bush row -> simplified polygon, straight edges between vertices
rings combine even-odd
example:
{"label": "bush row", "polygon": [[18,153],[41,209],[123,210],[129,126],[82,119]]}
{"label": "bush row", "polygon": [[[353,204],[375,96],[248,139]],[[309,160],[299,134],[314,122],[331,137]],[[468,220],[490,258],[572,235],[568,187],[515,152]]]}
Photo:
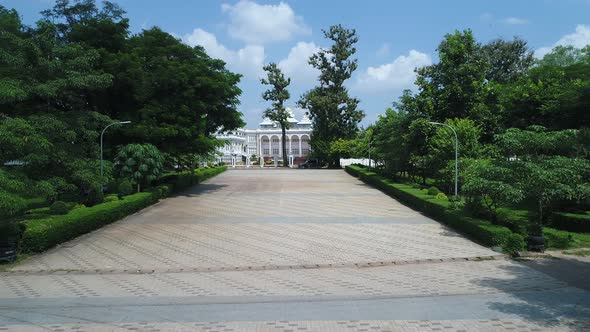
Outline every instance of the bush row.
{"label": "bush row", "polygon": [[170,186],[173,192],[179,192],[185,190],[190,187],[216,175],[226,170],[227,170],[227,166],[220,166],[216,167],[208,168],[203,168],[197,169],[193,171],[189,171],[174,173],[169,173],[165,174],[159,179],[158,183]]}
{"label": "bush row", "polygon": [[27,221],[21,244],[21,252],[40,252],[81,235],[97,229],[107,224],[117,221],[148,206],[169,195],[174,191],[182,190],[189,186],[200,182],[224,171],[227,167],[217,167],[189,172],[190,175],[181,174],[175,177],[168,174],[167,183],[159,185],[148,192],[142,192],[127,196],[119,200],[114,200],[90,207],[78,207],[63,215],[56,215],[46,218]]}
{"label": "bush row", "polygon": [[475,218],[466,215],[464,211],[450,208],[450,202],[445,199],[439,199],[425,193],[420,190],[409,185],[396,183],[378,174],[356,165],[352,165],[345,168],[348,173],[377,188],[412,208],[422,212],[431,217],[446,224],[456,230],[469,236],[481,244],[488,246],[501,246],[509,252],[514,252],[516,247],[522,249],[524,242],[522,236],[513,233],[506,227],[492,224],[488,221]]}
{"label": "bush row", "polygon": [[551,226],[558,229],[574,232],[590,233],[590,213],[582,214],[578,214],[559,212],[554,212],[551,217]]}
{"label": "bush row", "polygon": [[26,223],[26,228],[22,238],[21,247],[21,252],[40,252],[81,235],[123,218],[128,215],[138,211],[156,202],[159,198],[157,192],[143,192],[128,196],[121,200],[104,203],[89,207],[85,207],[74,209],[64,215],[57,215],[44,219],[31,220]]}

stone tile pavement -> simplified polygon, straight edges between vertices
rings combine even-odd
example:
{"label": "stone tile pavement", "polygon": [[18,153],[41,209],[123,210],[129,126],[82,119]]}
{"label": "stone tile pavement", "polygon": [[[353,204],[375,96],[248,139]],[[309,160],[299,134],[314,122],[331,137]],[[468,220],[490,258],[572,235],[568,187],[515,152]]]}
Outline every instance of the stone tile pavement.
{"label": "stone tile pavement", "polygon": [[332,331],[389,332],[402,331],[406,332],[433,331],[461,332],[473,331],[490,332],[509,332],[562,331],[590,331],[590,324],[586,321],[569,321],[557,325],[555,321],[543,321],[531,322],[523,320],[516,320],[496,319],[492,320],[409,320],[383,321],[353,320],[331,321],[290,321],[286,320],[253,322],[251,321],[231,322],[162,323],[150,323],[146,322],[113,324],[57,324],[34,326],[27,326],[17,325],[0,327],[0,331],[4,330],[28,332],[38,331],[75,332],[95,331],[100,332],[115,331],[119,332],[138,331],[161,332],[191,331],[214,332],[254,331],[265,332],[284,332],[315,331],[319,332]]}
{"label": "stone tile pavement", "polygon": [[451,230],[408,208],[380,192],[365,185],[341,171],[291,171],[229,171],[187,193],[164,201],[124,220],[74,240],[20,265],[15,269],[32,271],[45,270],[149,269],[261,267],[271,265],[345,264],[489,256],[497,254],[460,236]]}
{"label": "stone tile pavement", "polygon": [[17,275],[3,274],[0,280],[0,299],[74,297],[142,297],[159,296],[176,297],[283,296],[312,297],[368,297],[440,296],[454,294],[487,294],[516,291],[547,291],[566,287],[566,284],[539,272],[529,269],[509,260],[494,261],[412,264],[396,266],[276,270],[254,271],[183,272],[169,273],[77,273],[73,272],[35,275],[31,274]]}
{"label": "stone tile pavement", "polygon": [[340,171],[316,170],[244,171],[227,172],[175,197],[170,198],[125,219],[50,250],[0,274],[0,331],[392,331],[582,331],[590,329],[590,298],[587,292],[554,273],[512,261],[467,239]]}

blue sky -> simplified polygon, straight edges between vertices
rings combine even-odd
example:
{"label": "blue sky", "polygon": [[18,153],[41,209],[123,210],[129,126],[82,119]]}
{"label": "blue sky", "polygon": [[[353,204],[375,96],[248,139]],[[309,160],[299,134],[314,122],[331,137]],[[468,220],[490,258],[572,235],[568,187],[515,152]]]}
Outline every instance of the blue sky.
{"label": "blue sky", "polygon": [[[240,85],[243,90],[240,108],[249,127],[256,127],[267,104],[262,100],[261,95],[265,88],[259,82],[262,72],[262,64],[276,61],[286,74],[292,78],[291,99],[287,104],[293,107],[301,94],[315,85],[317,73],[307,65],[307,58],[320,47],[329,46],[320,31],[334,24],[340,24],[357,30],[360,39],[356,49],[359,67],[348,85],[351,94],[361,100],[360,107],[368,114],[363,124],[370,124],[398,97],[403,89],[412,88],[414,79],[413,68],[436,62],[436,48],[444,35],[458,29],[472,29],[478,41],[485,42],[495,38],[522,37],[539,56],[555,45],[568,44],[580,47],[590,43],[590,0],[515,0],[477,1],[473,0],[453,1],[386,1],[308,0],[278,1],[134,0],[116,0],[127,12],[133,34],[152,26],[158,26],[191,44],[204,46],[210,55],[225,60],[232,71],[242,73],[244,77]],[[17,9],[27,24],[33,24],[39,17],[38,12],[51,6],[53,0],[0,0],[1,5]],[[295,109],[296,117],[301,117],[301,110]]]}

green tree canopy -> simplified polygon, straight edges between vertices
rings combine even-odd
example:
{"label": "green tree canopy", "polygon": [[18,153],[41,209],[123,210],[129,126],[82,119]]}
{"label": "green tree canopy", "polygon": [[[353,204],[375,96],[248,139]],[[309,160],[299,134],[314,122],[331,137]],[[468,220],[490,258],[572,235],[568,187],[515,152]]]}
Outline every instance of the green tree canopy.
{"label": "green tree canopy", "polygon": [[[340,139],[353,139],[358,129],[358,124],[364,116],[364,112],[357,109],[359,100],[349,96],[348,91],[344,84],[351,76],[357,67],[357,59],[351,58],[356,52],[355,44],[359,41],[354,29],[347,29],[340,25],[334,25],[327,30],[323,30],[324,36],[332,42],[330,48],[321,50],[310,57],[309,62],[312,66],[320,71],[319,81],[320,85],[302,95],[299,101],[300,106],[309,110],[309,115],[313,122],[313,131],[310,143],[315,153],[325,158],[329,156],[331,142]],[[330,164],[334,166],[339,166],[339,157],[334,156],[329,158]]]}
{"label": "green tree canopy", "polygon": [[282,146],[283,166],[288,168],[288,158],[286,146],[286,131],[289,127],[288,118],[289,120],[290,115],[284,105],[285,101],[289,99],[290,95],[287,89],[291,81],[290,77],[285,79],[284,75],[274,62],[264,66],[263,69],[267,74],[267,78],[262,78],[260,82],[264,85],[270,85],[270,88],[262,94],[262,98],[266,101],[272,101],[272,106],[264,111],[264,116],[276,122],[280,125],[282,133]]}

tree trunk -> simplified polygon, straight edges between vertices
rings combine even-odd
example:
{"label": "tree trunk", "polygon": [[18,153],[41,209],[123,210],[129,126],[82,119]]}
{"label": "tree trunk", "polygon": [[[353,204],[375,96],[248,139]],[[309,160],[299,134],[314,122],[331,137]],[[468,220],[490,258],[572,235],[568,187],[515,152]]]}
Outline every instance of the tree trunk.
{"label": "tree trunk", "polygon": [[283,163],[283,167],[289,167],[288,162],[288,158],[286,146],[286,129],[284,124],[281,125],[282,133],[282,147]]}
{"label": "tree trunk", "polygon": [[542,200],[539,200],[539,227],[542,227],[543,221],[543,204]]}
{"label": "tree trunk", "polygon": [[140,191],[140,185],[141,184],[137,183],[137,193],[141,192]]}

